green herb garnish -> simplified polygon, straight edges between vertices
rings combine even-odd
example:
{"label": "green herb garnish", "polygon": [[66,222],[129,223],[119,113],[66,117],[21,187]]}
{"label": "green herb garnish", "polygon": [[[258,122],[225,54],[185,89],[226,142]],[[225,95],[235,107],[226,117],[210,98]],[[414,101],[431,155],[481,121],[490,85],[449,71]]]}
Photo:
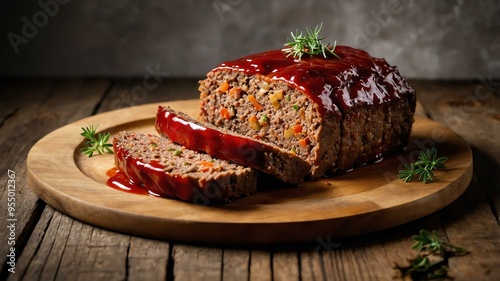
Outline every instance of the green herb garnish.
{"label": "green herb garnish", "polygon": [[83,132],[80,135],[87,139],[86,147],[81,148],[82,154],[88,155],[89,158],[92,157],[94,152],[96,152],[99,154],[103,154],[107,152],[113,154],[113,152],[110,148],[112,144],[107,143],[110,137],[110,133],[102,133],[96,134],[96,129],[97,131],[98,125],[94,128],[93,124],[86,127],[82,127]]}
{"label": "green herb garnish", "polygon": [[412,248],[420,252],[424,251],[429,253],[443,256],[451,254],[454,255],[464,255],[470,252],[463,248],[446,242],[441,240],[436,231],[430,232],[426,230],[420,230],[419,235],[413,235],[412,239],[416,241],[412,246]]}
{"label": "green herb garnish", "polygon": [[315,55],[322,54],[324,58],[327,58],[327,53],[331,54],[340,59],[340,57],[336,54],[334,52],[336,45],[336,40],[332,46],[329,44],[324,45],[321,41],[326,37],[324,36],[320,36],[319,34],[322,27],[322,23],[313,30],[306,27],[306,35],[305,35],[297,30],[295,34],[291,31],[292,40],[288,39],[288,41],[284,46],[288,47],[281,50],[286,54],[286,57],[292,56],[300,61],[304,54]]}
{"label": "green herb garnish", "polygon": [[299,106],[295,104],[291,106],[293,107],[293,109],[297,111],[298,109],[299,111]]}
{"label": "green herb garnish", "polygon": [[182,150],[181,150],[177,149],[179,150],[175,150],[174,155],[175,156],[180,156],[182,154]]}
{"label": "green herb garnish", "polygon": [[[402,277],[410,276],[412,280],[427,280],[439,278],[448,278],[448,268],[449,258],[456,256],[462,256],[470,253],[468,250],[463,248],[441,240],[435,230],[431,233],[426,230],[420,230],[419,235],[413,235],[412,239],[416,241],[411,247],[419,252],[414,259],[409,260],[409,265],[404,267],[396,265],[395,268],[400,271],[401,278]],[[431,256],[436,256],[438,258],[430,259]]]}
{"label": "green herb garnish", "polygon": [[423,181],[424,185],[428,181],[432,182],[435,176],[432,170],[442,169],[446,169],[446,165],[443,163],[449,158],[443,157],[437,158],[437,150],[434,148],[430,148],[425,151],[421,151],[418,160],[414,163],[404,165],[404,169],[399,172],[398,178],[402,179],[406,182],[412,181],[415,176],[418,176],[418,179]]}

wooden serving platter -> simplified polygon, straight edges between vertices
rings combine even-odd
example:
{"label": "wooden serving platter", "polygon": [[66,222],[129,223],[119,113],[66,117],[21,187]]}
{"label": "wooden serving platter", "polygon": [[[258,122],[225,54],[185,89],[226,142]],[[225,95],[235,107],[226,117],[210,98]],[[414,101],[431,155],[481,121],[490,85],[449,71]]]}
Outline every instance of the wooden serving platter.
{"label": "wooden serving platter", "polygon": [[[79,153],[84,141],[80,134],[82,126],[99,125],[99,131],[111,132],[112,136],[121,130],[154,133],[154,118],[159,104],[147,104],[113,111],[89,117],[57,129],[37,142],[30,151],[27,161],[29,184],[36,194],[52,207],[75,218],[100,227],[136,235],[156,238],[195,242],[238,244],[256,244],[313,241],[320,237],[338,238],[363,234],[393,227],[430,214],[448,205],[464,192],[472,178],[472,155],[469,145],[451,130],[433,121],[417,116],[410,141],[405,151],[387,157],[381,162],[357,168],[344,175],[306,182],[300,186],[279,189],[262,186],[257,194],[224,205],[210,206],[181,202],[176,200],[129,193],[110,188],[105,184],[107,179],[106,172],[115,165],[112,155],[97,155],[91,158]],[[407,184],[397,178],[398,171],[405,162],[416,160],[420,149],[435,145],[440,156],[448,157],[447,170],[436,172],[435,182],[426,184],[416,181]],[[162,103],[194,116],[199,108],[197,99]]]}

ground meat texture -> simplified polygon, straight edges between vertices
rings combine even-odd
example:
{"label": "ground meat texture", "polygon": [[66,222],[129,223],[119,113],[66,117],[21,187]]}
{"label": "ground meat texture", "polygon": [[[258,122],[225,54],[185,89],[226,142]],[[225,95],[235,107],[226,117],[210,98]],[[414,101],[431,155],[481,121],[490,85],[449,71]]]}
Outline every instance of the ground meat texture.
{"label": "ground meat texture", "polygon": [[166,138],[154,135],[148,135],[137,133],[131,133],[122,131],[113,140],[115,163],[118,169],[126,174],[134,183],[142,185],[150,191],[161,196],[179,199],[197,204],[196,200],[202,200],[199,202],[223,202],[250,195],[255,191],[257,183],[257,173],[253,169],[214,158],[209,155],[192,151],[174,143]]}
{"label": "ground meat texture", "polygon": [[[305,95],[281,81],[271,81],[265,77],[256,75],[249,77],[238,71],[221,71],[208,73],[206,80],[200,82],[200,120],[204,121],[229,130],[270,143],[298,155],[311,164],[311,171],[312,175],[323,174],[336,161],[340,138],[340,129],[338,120],[330,119],[324,121],[316,108],[317,104],[312,101]],[[225,110],[229,111],[229,115],[224,114]],[[328,126],[322,126],[323,122]]]}
{"label": "ground meat texture", "polygon": [[[279,51],[270,51],[225,63],[207,73],[207,78],[200,81],[200,120],[251,137],[271,143],[286,150],[292,151],[311,164],[310,177],[315,178],[323,176],[327,173],[348,171],[354,167],[379,160],[385,155],[406,145],[411,131],[416,101],[414,91],[400,75],[396,68],[388,65],[383,59],[372,58],[365,52],[347,47],[340,47],[338,53],[340,60],[327,59],[335,69],[331,71],[322,66],[324,58],[311,58],[311,64],[320,65],[319,68],[311,69],[303,76],[297,75],[296,78],[315,78],[326,73],[334,73],[326,81],[331,90],[326,102],[322,96],[322,106],[301,88],[273,75],[273,62],[278,70],[295,67],[298,72],[308,67],[309,57],[303,62],[291,62],[280,55]],[[320,110],[323,105],[332,103],[333,111],[326,114]],[[245,61],[253,61],[251,66],[244,66]],[[268,66],[270,71],[262,70]]]}

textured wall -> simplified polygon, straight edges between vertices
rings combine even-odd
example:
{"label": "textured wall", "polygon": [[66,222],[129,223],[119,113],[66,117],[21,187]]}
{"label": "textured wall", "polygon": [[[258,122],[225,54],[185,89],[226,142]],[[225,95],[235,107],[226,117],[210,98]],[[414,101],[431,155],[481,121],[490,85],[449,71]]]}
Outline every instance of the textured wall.
{"label": "textured wall", "polygon": [[281,48],[291,31],[323,22],[323,33],[328,40],[365,49],[375,56],[386,58],[389,63],[397,65],[404,75],[411,78],[455,78],[500,77],[500,1],[492,0],[462,1],[410,1],[406,0],[352,1],[314,1],[310,0],[276,1],[226,0],[188,1],[108,1],[48,0],[33,1],[29,4],[11,0],[0,2],[0,74],[7,75],[85,75],[140,76],[153,72],[159,75],[184,76],[201,76],[221,61],[272,48]]}

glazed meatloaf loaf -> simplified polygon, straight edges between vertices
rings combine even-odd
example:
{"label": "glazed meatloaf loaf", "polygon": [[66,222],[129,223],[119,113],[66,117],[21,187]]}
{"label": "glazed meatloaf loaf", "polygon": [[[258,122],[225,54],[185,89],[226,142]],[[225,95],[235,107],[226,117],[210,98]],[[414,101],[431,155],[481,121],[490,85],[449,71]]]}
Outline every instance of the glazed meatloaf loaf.
{"label": "glazed meatloaf loaf", "polygon": [[378,160],[384,155],[405,145],[408,141],[411,130],[416,101],[415,92],[394,66],[390,66],[385,60],[372,57],[365,51],[345,46],[337,46],[335,52],[338,56],[305,55],[299,60],[285,55],[281,49],[252,55],[223,63],[208,73],[205,80],[200,81],[200,120],[251,137],[274,144],[301,157],[311,165],[310,174],[313,178],[319,178],[329,172],[347,171],[357,165],[361,165]]}
{"label": "glazed meatloaf loaf", "polygon": [[205,152],[215,157],[257,169],[263,172],[271,175],[285,182],[293,184],[300,184],[308,174],[310,170],[310,165],[303,159],[290,151],[282,149],[274,145],[262,142],[262,141],[212,126],[208,123],[201,123],[181,112],[177,112],[170,108],[159,106],[157,114],[155,124],[156,129],[161,135],[165,136],[174,142],[193,150]]}
{"label": "glazed meatloaf loaf", "polygon": [[257,172],[248,167],[245,167],[214,158],[206,154],[201,154],[187,149],[163,137],[122,131],[115,137],[113,142],[116,167],[128,177],[133,183],[144,186],[150,193],[164,197],[175,198],[190,202],[196,203],[197,201],[209,203],[223,202],[252,194],[256,188],[257,182]]}

